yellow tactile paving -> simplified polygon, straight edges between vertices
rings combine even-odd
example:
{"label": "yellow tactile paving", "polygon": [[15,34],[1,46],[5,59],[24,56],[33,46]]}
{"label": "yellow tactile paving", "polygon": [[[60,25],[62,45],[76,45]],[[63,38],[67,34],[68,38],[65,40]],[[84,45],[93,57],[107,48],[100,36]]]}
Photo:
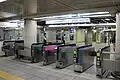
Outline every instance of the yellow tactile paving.
{"label": "yellow tactile paving", "polygon": [[4,72],[0,70],[0,78],[2,78],[6,80],[25,80],[21,78],[14,75],[10,74],[6,72]]}

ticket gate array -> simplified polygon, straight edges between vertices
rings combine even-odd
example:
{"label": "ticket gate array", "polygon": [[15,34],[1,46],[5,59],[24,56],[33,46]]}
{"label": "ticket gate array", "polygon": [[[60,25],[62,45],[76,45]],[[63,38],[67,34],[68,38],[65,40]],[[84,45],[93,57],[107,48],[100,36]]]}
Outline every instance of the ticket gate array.
{"label": "ticket gate array", "polygon": [[77,48],[76,50],[76,54],[74,58],[74,71],[76,72],[80,72],[81,73],[85,71],[90,68],[90,67],[94,65],[93,61],[94,63],[94,56],[92,56],[93,53],[95,49],[92,45],[88,45],[86,46],[82,46]]}
{"label": "ticket gate array", "polygon": [[73,59],[74,53],[74,51],[76,44],[67,44],[69,45],[64,45],[58,46],[57,53],[57,59],[56,64],[56,68],[61,68],[61,69],[73,64],[74,63]]}
{"label": "ticket gate array", "polygon": [[[29,61],[33,63],[34,63],[38,62],[36,63],[43,61],[44,65],[46,64],[46,65],[51,63],[49,62],[53,62],[52,59],[54,58],[49,58],[54,56],[51,56],[51,53],[55,51],[54,50],[53,47],[59,45],[63,43],[55,43],[47,42],[46,44],[42,43],[33,43],[31,46],[31,48],[26,47],[22,45],[18,45],[19,47],[17,57],[18,55],[19,61],[20,59],[23,60]],[[21,46],[22,48],[23,49],[20,48]],[[55,63],[55,60],[54,61]]]}
{"label": "ticket gate array", "polygon": [[62,69],[71,65],[74,65],[74,71],[77,72],[83,72],[92,66],[94,61],[94,56],[91,56],[92,52],[94,52],[95,49],[94,48],[92,45],[83,46],[79,47],[76,46],[76,44],[71,44],[55,43],[45,43],[47,44],[41,43],[34,43],[32,44],[30,49],[22,45],[20,45],[16,44],[17,50],[16,48],[16,52],[19,52],[15,55],[18,55],[18,58],[22,59],[21,58],[22,53],[23,55],[26,54],[30,54],[30,60],[33,64],[34,63],[42,62],[44,66],[54,63],[55,63],[56,67],[57,68],[58,68]]}

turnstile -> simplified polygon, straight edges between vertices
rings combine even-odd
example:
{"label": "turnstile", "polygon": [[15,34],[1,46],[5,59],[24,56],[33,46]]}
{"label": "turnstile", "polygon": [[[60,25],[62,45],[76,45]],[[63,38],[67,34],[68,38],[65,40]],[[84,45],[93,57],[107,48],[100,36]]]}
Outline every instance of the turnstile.
{"label": "turnstile", "polygon": [[93,53],[95,49],[92,45],[88,45],[86,46],[82,46],[77,48],[76,51],[77,49],[76,56],[75,58],[74,56],[74,63],[75,61],[74,66],[74,71],[76,72],[80,72],[81,73],[88,69],[92,66],[93,66],[94,62],[94,56],[92,56],[92,52]]}
{"label": "turnstile", "polygon": [[74,63],[73,59],[74,53],[74,51],[76,44],[67,44],[69,45],[64,45],[58,46],[57,53],[57,59],[56,64],[56,68],[61,68],[61,69],[68,66],[73,64]]}
{"label": "turnstile", "polygon": [[43,45],[45,44],[41,43],[33,43],[31,47],[31,50],[32,62],[39,62],[43,61]]}

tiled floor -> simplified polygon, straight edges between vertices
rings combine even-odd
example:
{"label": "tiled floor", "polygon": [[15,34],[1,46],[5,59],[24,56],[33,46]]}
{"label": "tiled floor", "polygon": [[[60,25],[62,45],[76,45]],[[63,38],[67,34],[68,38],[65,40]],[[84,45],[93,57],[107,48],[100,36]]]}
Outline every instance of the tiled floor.
{"label": "tiled floor", "polygon": [[4,71],[20,77],[26,80],[100,80],[100,79],[96,77],[95,72],[91,72],[89,71],[93,69],[93,68],[81,74],[79,73],[75,73],[72,69],[73,67],[71,66],[67,68],[63,69],[55,69],[54,64],[46,66],[41,66],[41,63],[32,64],[28,63],[21,62],[16,60],[12,60],[14,59],[11,57],[7,57],[9,58],[0,58],[0,70],[3,70]]}

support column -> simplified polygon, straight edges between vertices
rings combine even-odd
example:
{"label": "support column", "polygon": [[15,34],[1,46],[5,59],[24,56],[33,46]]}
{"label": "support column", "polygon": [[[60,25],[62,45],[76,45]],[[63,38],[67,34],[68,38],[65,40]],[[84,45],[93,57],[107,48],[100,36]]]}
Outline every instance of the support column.
{"label": "support column", "polygon": [[[32,20],[28,19],[30,20],[26,19],[28,20],[25,19],[24,30],[24,45],[27,47],[31,48],[31,44],[35,42],[37,42],[37,22],[31,19]],[[24,0],[24,15],[29,15],[30,14],[37,13],[37,0]]]}
{"label": "support column", "polygon": [[[120,53],[120,13],[117,13],[116,16],[116,47],[115,52]],[[116,55],[116,58],[119,58],[117,56],[119,55]]]}
{"label": "support column", "polygon": [[92,44],[92,29],[90,28],[86,30],[85,37],[85,45]]}

